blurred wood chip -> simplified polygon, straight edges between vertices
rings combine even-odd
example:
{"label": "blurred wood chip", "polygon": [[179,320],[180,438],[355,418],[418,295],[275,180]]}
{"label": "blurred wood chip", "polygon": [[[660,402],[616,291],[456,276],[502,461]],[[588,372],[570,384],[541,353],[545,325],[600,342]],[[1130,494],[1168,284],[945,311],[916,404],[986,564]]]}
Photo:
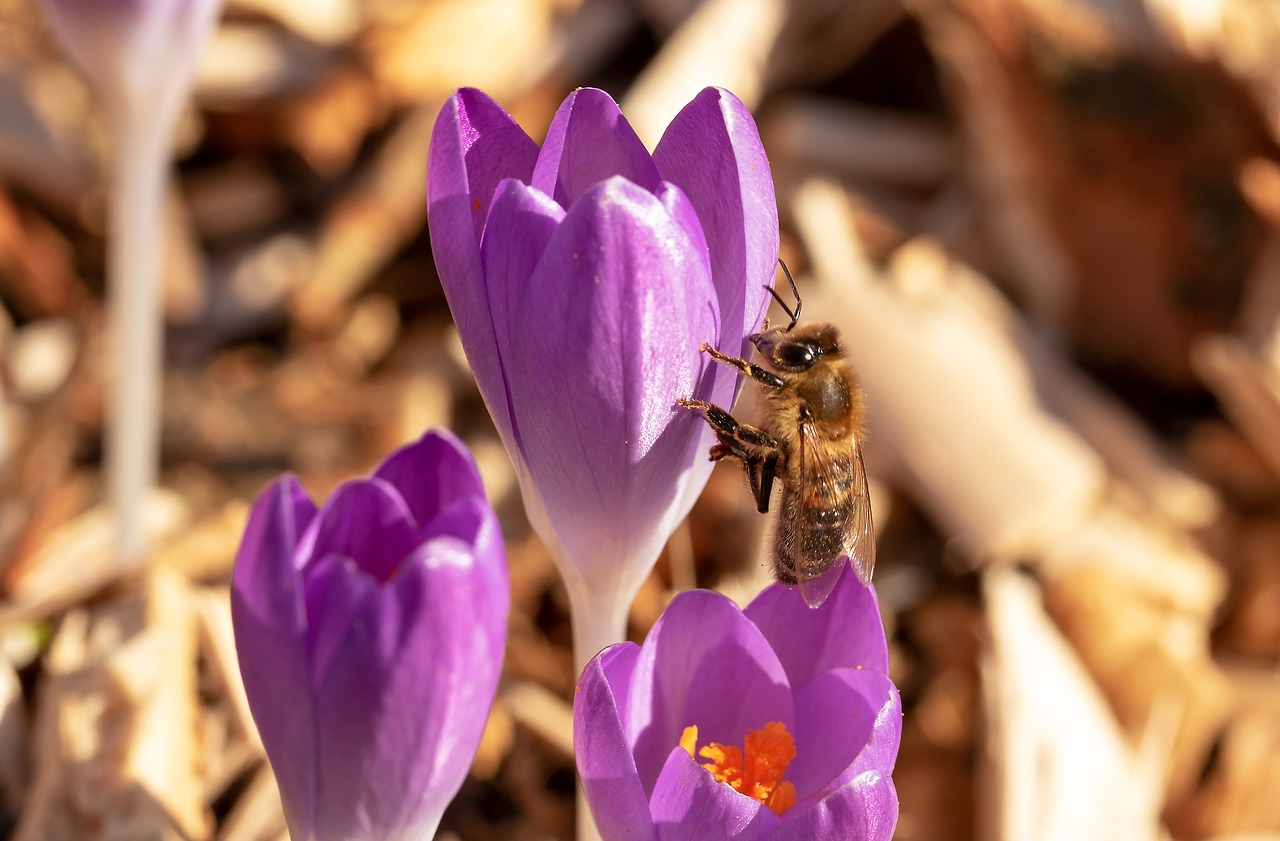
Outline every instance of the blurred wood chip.
{"label": "blurred wood chip", "polygon": [[196,735],[195,628],[190,589],[179,574],[159,568],[127,582],[121,591],[93,607],[77,609],[65,616],[47,654],[48,678],[39,691],[32,789],[14,838],[18,841],[89,841],[93,839],[208,839],[212,830],[197,772],[199,746]]}
{"label": "blurred wood chip", "polygon": [[[136,569],[119,561],[113,552],[114,524],[107,506],[99,505],[64,524],[51,534],[45,543],[25,559],[21,567],[10,571],[8,599],[0,608],[0,626],[22,621],[50,617],[99,591]],[[185,501],[175,494],[154,488],[145,501],[143,524],[152,545],[163,545],[188,523],[190,515]]]}
{"label": "blurred wood chip", "polygon": [[1045,614],[1032,581],[1014,571],[998,569],[985,574],[984,589],[992,647],[985,663],[989,734],[989,788],[992,799],[985,810],[995,837],[1009,841],[1073,841],[1077,839],[1137,841],[1165,838],[1159,826],[1162,769],[1158,731],[1145,754],[1132,751],[1097,686]]}
{"label": "blurred wood chip", "polygon": [[1264,225],[1241,193],[1236,174],[1244,162],[1259,156],[1275,159],[1278,151],[1256,97],[1217,63],[1201,61],[1165,41],[1138,0],[1115,3],[1109,12],[1079,0],[918,0],[914,4],[949,82],[974,155],[972,165],[1021,294],[1037,317],[1061,331],[1077,351],[1095,363],[1184,389],[1195,385],[1187,353],[1195,333],[1224,327],[1240,308],[1246,276],[1262,248]]}

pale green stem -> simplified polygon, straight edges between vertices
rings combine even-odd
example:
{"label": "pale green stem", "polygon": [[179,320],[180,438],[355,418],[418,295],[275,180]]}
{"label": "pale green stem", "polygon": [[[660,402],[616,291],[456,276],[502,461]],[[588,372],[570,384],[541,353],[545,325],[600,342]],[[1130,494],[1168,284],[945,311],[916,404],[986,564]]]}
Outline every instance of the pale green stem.
{"label": "pale green stem", "polygon": [[[579,579],[567,579],[566,583],[569,600],[575,675],[579,677],[587,664],[603,648],[626,639],[627,620],[634,591],[622,599],[616,594],[598,592]],[[577,841],[601,841],[601,837],[593,819],[580,783],[577,794]]]}
{"label": "pale green stem", "polygon": [[112,363],[107,370],[115,378],[110,387],[106,456],[108,496],[114,509],[118,558],[127,563],[141,561],[150,551],[144,525],[145,502],[157,479],[159,456],[159,399],[162,353],[162,320],[159,271],[163,231],[163,207],[170,163],[169,147],[173,121],[151,109],[123,107],[110,114],[112,133],[112,160],[107,251],[107,307]]}

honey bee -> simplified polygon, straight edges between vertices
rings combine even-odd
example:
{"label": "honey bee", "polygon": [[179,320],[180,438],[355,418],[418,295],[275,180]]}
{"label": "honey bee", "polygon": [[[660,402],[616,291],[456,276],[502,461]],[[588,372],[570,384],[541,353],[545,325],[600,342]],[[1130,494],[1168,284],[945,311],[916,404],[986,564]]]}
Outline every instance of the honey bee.
{"label": "honey bee", "polygon": [[710,460],[739,459],[760,513],[768,513],[775,478],[781,485],[780,510],[773,530],[772,557],[776,579],[787,584],[798,584],[805,603],[816,609],[826,600],[838,580],[842,557],[849,557],[861,582],[871,582],[876,550],[870,500],[861,447],[865,409],[856,374],[846,362],[836,327],[818,322],[799,324],[802,301],[787,265],[781,264],[796,302],[793,311],[772,288],[766,287],[791,321],[784,327],[768,328],[749,337],[767,369],[743,359],[726,355],[704,343],[700,349],[718,362],[732,366],[758,384],[763,397],[765,421],[758,427],[740,423],[722,408],[704,401],[681,397],[679,406],[702,411],[719,440],[710,450]]}

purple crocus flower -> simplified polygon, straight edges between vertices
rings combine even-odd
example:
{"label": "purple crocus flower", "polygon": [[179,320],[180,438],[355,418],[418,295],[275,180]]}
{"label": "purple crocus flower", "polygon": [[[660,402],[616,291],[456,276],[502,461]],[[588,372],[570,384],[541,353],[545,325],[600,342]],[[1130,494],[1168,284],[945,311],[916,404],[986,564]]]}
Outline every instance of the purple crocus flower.
{"label": "purple crocus flower", "polygon": [[468,451],[451,433],[433,432],[387,457],[370,478],[346,482],[318,510],[292,476],[279,479],[262,492],[251,513],[232,577],[232,614],[239,660],[250,706],[278,781],[290,833],[296,841],[395,841],[432,838],[445,807],[461,785],[477,747],[498,682],[504,647],[509,591],[501,534]]}
{"label": "purple crocus flower", "polygon": [[698,414],[677,409],[676,398],[690,395],[730,406],[737,386],[736,372],[710,363],[698,350],[702,342],[739,356],[763,317],[778,250],[777,210],[769,166],[753,120],[744,105],[728,91],[708,87],[679,113],[651,156],[607,93],[586,88],[572,92],[556,113],[541,149],[495,102],[479,91],[463,88],[448,99],[436,123],[429,157],[428,220],[439,275],[481,393],[516,467],[530,520],[551,550],[565,576],[576,624],[589,614],[608,614],[587,642],[575,631],[579,662],[622,636],[625,611],[673,528],[684,518],[709,475],[710,430]]}
{"label": "purple crocus flower", "polygon": [[198,57],[220,13],[223,0],[40,0],[50,25],[67,54],[111,109],[138,109],[176,111],[188,93]]}
{"label": "purple crocus flower", "polygon": [[887,675],[887,646],[873,590],[861,584],[847,566],[824,607],[811,611],[794,588],[772,584],[743,611],[724,596],[702,590],[682,593],[673,600],[640,647],[628,642],[609,647],[592,660],[580,678],[574,708],[576,759],[586,795],[604,841],[719,841],[790,841],[890,839],[899,808],[891,775],[901,735],[900,696]]}
{"label": "purple crocus flower", "polygon": [[159,396],[162,362],[162,315],[160,309],[160,240],[172,134],[192,85],[198,57],[217,20],[223,0],[39,0],[56,39],[99,97],[111,142],[108,242],[107,246],[108,322],[111,326],[114,369],[120,373],[110,388],[106,443],[106,484],[114,509],[117,553],[124,562],[140,562],[149,551],[142,518],[144,496],[155,483],[159,462]]}

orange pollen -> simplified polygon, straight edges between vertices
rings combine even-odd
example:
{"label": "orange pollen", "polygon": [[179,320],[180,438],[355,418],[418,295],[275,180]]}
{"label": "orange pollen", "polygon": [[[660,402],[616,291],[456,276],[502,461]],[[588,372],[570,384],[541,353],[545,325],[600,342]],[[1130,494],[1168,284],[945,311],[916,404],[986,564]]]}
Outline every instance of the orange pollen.
{"label": "orange pollen", "polygon": [[[781,814],[796,803],[796,791],[792,782],[781,780],[787,767],[796,755],[794,739],[782,722],[769,722],[762,729],[750,731],[744,741],[744,748],[716,743],[709,744],[696,753],[711,762],[701,764],[719,782],[726,783],[736,790],[766,805],[777,814]],[[678,744],[693,758],[697,740],[697,726],[688,726],[684,730]]]}

